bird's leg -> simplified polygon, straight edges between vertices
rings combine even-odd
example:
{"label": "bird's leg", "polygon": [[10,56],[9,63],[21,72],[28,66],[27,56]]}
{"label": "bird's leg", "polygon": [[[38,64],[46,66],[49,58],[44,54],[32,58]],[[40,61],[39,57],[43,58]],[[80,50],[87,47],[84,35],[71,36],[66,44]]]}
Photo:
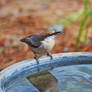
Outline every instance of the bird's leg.
{"label": "bird's leg", "polygon": [[51,59],[52,61],[53,58],[50,52],[47,52],[47,57],[48,55]]}
{"label": "bird's leg", "polygon": [[[39,65],[39,60],[38,61],[39,58],[36,54],[36,53],[33,54],[35,55],[34,58],[36,61],[38,63],[36,64]],[[39,74],[40,70],[38,65],[38,67],[37,69]]]}
{"label": "bird's leg", "polygon": [[34,58],[36,61],[38,65],[39,63],[39,59],[38,61],[39,57],[34,53],[35,57]]}
{"label": "bird's leg", "polygon": [[[52,61],[53,57],[50,52],[47,52],[47,57],[48,55],[51,59]],[[51,65],[51,69],[53,69],[54,68],[52,64]]]}

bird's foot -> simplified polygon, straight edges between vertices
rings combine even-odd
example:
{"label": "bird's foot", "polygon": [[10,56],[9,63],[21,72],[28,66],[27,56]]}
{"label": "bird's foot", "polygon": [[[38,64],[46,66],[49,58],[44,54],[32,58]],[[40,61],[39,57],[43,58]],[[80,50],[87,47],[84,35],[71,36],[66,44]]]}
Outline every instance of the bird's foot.
{"label": "bird's foot", "polygon": [[53,57],[49,51],[47,54],[51,59],[52,61]]}
{"label": "bird's foot", "polygon": [[[37,64],[38,66],[39,64],[39,59],[38,61],[39,57],[37,56],[35,56],[34,59],[36,60]],[[40,72],[39,65],[37,68],[38,74]]]}
{"label": "bird's foot", "polygon": [[38,65],[39,63],[39,59],[38,61],[39,57],[37,56],[35,56],[34,58],[36,61]]}

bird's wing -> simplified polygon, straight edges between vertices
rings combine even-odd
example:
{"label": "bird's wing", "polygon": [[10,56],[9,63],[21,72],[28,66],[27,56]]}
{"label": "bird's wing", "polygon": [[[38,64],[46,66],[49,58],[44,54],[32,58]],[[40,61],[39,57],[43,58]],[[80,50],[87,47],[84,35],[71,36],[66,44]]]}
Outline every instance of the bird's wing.
{"label": "bird's wing", "polygon": [[28,38],[30,42],[30,45],[33,47],[37,48],[41,45],[41,41],[39,40],[37,35],[32,35],[34,36],[29,36]]}

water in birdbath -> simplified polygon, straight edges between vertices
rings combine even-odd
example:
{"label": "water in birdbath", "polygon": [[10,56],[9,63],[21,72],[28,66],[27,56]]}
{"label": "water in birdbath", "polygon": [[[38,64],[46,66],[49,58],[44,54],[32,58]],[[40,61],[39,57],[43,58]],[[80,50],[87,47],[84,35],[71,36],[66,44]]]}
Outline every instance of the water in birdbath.
{"label": "water in birdbath", "polygon": [[59,67],[54,69],[50,71],[49,72],[51,73],[45,72],[40,73],[33,75],[29,76],[28,78],[33,85],[38,89],[41,91],[39,92],[92,92],[92,65],[77,65],[75,66]]}
{"label": "water in birdbath", "polygon": [[58,88],[59,92],[92,92],[92,65],[75,65],[77,66],[73,66],[61,67],[57,68],[51,71],[50,72],[57,78],[58,82]]}
{"label": "water in birdbath", "polygon": [[74,65],[65,67],[61,67],[55,68],[49,71],[40,72],[29,76],[26,78],[28,79],[24,78],[17,79],[10,83],[6,89],[8,90],[5,92],[92,92],[92,66],[91,64],[89,65]]}

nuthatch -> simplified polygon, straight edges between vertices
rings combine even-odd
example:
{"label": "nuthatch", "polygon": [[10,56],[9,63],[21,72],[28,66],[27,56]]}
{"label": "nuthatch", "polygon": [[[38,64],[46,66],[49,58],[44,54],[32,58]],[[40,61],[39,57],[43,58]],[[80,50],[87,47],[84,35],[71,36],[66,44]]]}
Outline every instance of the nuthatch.
{"label": "nuthatch", "polygon": [[62,33],[62,31],[64,27],[61,25],[57,25],[52,27],[47,27],[49,28],[45,31],[41,33],[34,35],[29,36],[22,39],[21,40],[21,41],[27,43],[25,44],[29,44],[28,45],[31,49],[33,52],[35,56],[34,58],[36,59],[37,63],[38,65],[39,63],[39,62],[37,54],[43,54],[47,53],[48,57],[49,55],[51,59],[53,59],[52,54],[51,56],[50,52],[53,48],[55,44],[55,39],[53,38],[55,38],[57,34]]}

